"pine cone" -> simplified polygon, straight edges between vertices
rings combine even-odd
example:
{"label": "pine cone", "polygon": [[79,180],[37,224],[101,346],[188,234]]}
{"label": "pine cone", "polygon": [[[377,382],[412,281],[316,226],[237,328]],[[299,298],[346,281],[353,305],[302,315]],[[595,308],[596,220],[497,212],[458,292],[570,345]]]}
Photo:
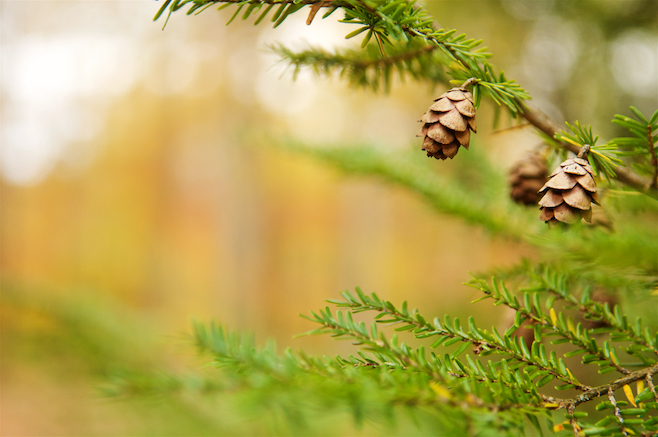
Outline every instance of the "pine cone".
{"label": "pine cone", "polygon": [[540,219],[550,223],[562,222],[570,224],[579,222],[582,218],[591,223],[592,212],[591,203],[599,204],[596,184],[593,178],[593,170],[586,159],[574,158],[563,162],[553,172],[544,186],[539,191],[543,196],[539,203],[541,212]]}
{"label": "pine cone", "polygon": [[441,95],[423,116],[420,121],[424,124],[417,136],[424,137],[422,149],[427,152],[427,156],[439,159],[453,158],[457,153],[460,146],[464,146],[467,150],[470,142],[470,131],[476,132],[475,108],[472,94],[464,88],[456,87]]}
{"label": "pine cone", "polygon": [[535,205],[541,198],[539,191],[547,180],[548,176],[548,168],[544,157],[539,153],[534,153],[514,165],[510,171],[509,176],[509,181],[511,186],[510,197],[517,203],[528,205]]}

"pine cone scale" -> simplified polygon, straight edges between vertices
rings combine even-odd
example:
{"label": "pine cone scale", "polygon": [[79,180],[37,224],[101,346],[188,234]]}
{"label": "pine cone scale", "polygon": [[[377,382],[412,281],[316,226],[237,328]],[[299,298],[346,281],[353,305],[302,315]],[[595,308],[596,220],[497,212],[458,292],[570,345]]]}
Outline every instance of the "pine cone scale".
{"label": "pine cone scale", "polygon": [[475,133],[477,133],[477,130],[476,119],[474,116],[473,118],[469,118],[467,121],[470,129]]}
{"label": "pine cone scale", "polygon": [[445,99],[439,98],[429,109],[433,111],[440,112],[446,112],[450,111],[455,108],[454,104],[448,99]]}
{"label": "pine cone scale", "polygon": [[423,123],[428,124],[435,123],[439,121],[439,115],[437,112],[429,111],[427,111],[420,120]]}
{"label": "pine cone scale", "polygon": [[584,189],[590,192],[596,192],[597,190],[596,184],[594,180],[590,174],[586,174],[576,178],[577,183],[581,185]]}
{"label": "pine cone scale", "polygon": [[581,215],[577,213],[565,203],[564,203],[556,207],[553,211],[554,217],[559,221],[564,223],[571,224],[577,223],[581,219]]}
{"label": "pine cone scale", "polygon": [[464,132],[455,131],[454,135],[460,145],[464,146],[467,150],[468,149],[470,141],[470,132],[467,128]]}
{"label": "pine cone scale", "polygon": [[549,191],[539,202],[539,205],[546,208],[553,208],[558,206],[563,203],[563,197],[559,194],[553,191]]}
{"label": "pine cone scale", "polygon": [[547,181],[541,191],[548,189],[567,190],[573,188],[578,181],[561,170],[558,173]]}
{"label": "pine cone scale", "polygon": [[545,208],[540,211],[540,219],[543,221],[547,222],[554,218],[554,216],[553,209],[547,208]]}
{"label": "pine cone scale", "polygon": [[574,188],[564,193],[562,196],[563,199],[568,205],[581,210],[587,210],[591,208],[591,199],[587,192],[578,184],[573,187]]}
{"label": "pine cone scale", "polygon": [[455,136],[453,132],[443,126],[439,123],[434,123],[436,124],[431,125],[427,131],[426,135],[441,144],[450,144],[455,140]]}
{"label": "pine cone scale", "polygon": [[439,122],[444,126],[454,131],[462,131],[466,130],[468,126],[467,122],[456,108],[449,111],[439,114]]}
{"label": "pine cone scale", "polygon": [[592,210],[591,208],[589,209],[584,211],[583,210],[581,214],[584,219],[589,223],[592,223]]}
{"label": "pine cone scale", "polygon": [[587,172],[582,166],[575,164],[571,165],[569,165],[562,168],[562,170],[566,173],[576,175],[583,175],[587,174]]}
{"label": "pine cone scale", "polygon": [[469,94],[471,97],[471,103],[472,101],[472,94],[459,88],[454,88],[445,94],[451,101],[461,101],[466,99]]}
{"label": "pine cone scale", "polygon": [[457,153],[459,148],[459,144],[457,143],[450,143],[452,144],[444,145],[443,148],[443,154],[447,157],[452,159]]}
{"label": "pine cone scale", "polygon": [[473,104],[469,100],[465,99],[454,104],[455,108],[459,111],[459,113],[465,117],[474,117],[475,115],[475,109]]}
{"label": "pine cone scale", "polygon": [[439,152],[441,149],[441,145],[429,137],[425,137],[422,148],[429,153],[434,153],[432,154]]}

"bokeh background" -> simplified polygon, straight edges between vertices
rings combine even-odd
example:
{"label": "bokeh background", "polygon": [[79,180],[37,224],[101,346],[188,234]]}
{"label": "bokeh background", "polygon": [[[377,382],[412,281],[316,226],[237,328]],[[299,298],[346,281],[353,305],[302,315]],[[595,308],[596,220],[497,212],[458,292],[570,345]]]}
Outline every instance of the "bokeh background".
{"label": "bokeh background", "polygon": [[[186,337],[192,320],[217,320],[229,327],[254,332],[259,339],[275,338],[282,347],[302,348],[312,353],[332,355],[348,346],[322,338],[291,338],[312,327],[297,315],[324,306],[323,300],[357,286],[396,302],[405,300],[428,315],[477,313],[484,324],[496,324],[502,314],[468,304],[474,293],[460,284],[473,272],[516,263],[520,258],[537,256],[530,247],[494,238],[451,217],[437,215],[416,196],[373,179],[348,177],[324,164],[274,146],[283,137],[320,147],[365,143],[394,154],[421,147],[415,136],[419,116],[443,89],[397,81],[389,95],[351,88],[336,78],[318,78],[304,71],[296,79],[266,46],[276,42],[302,50],[310,44],[330,49],[359,43],[343,39],[350,26],[338,23],[336,14],[307,26],[301,11],[275,30],[251,20],[224,25],[233,12],[208,10],[197,16],[173,15],[165,30],[151,19],[160,5],[154,1],[2,0],[1,6],[1,193],[2,347],[0,432],[5,436],[104,435],[197,435],[218,432],[210,411],[187,399],[138,403],[110,401],[97,388],[124,369],[183,369],[200,366]],[[495,55],[492,62],[530,91],[536,103],[556,119],[591,123],[604,140],[618,134],[608,120],[632,104],[648,114],[658,107],[658,2],[651,0],[578,1],[432,1],[426,4],[441,25],[483,40]],[[476,146],[504,171],[541,140],[526,128],[496,133],[491,124],[493,107],[482,105]],[[450,163],[426,160],[437,172]]]}

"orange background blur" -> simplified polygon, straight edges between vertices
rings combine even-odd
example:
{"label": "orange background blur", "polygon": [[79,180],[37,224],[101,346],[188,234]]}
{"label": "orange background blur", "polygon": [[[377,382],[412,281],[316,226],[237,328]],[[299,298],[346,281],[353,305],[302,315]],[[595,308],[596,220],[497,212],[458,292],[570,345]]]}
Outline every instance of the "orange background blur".
{"label": "orange background blur", "polygon": [[[428,316],[486,311],[483,324],[495,323],[501,314],[468,305],[473,291],[460,285],[473,272],[513,263],[533,251],[489,236],[450,217],[438,216],[415,195],[370,179],[349,177],[308,158],[244,139],[254,132],[273,138],[293,137],[313,145],[365,142],[392,152],[421,148],[414,136],[418,118],[440,91],[415,84],[397,84],[388,96],[349,88],[338,79],[319,79],[304,71],[296,82],[265,46],[276,41],[301,49],[308,43],[329,48],[353,44],[343,38],[347,28],[333,18],[304,26],[304,14],[292,17],[277,29],[242,21],[224,27],[231,13],[209,10],[195,17],[174,14],[163,32],[163,20],[151,22],[159,4],[149,1],[2,1],[2,100],[1,263],[3,292],[1,435],[153,435],[209,432],[189,413],[166,413],[164,405],[142,410],[103,401],[94,390],[112,369],[112,360],[181,368],[189,364],[192,349],[178,340],[194,320],[217,320],[231,328],[254,331],[260,339],[275,337],[281,345],[330,355],[347,347],[325,338],[291,338],[313,327],[297,315],[323,307],[323,301],[356,286],[395,302],[405,300]],[[582,50],[582,28],[563,22],[549,9],[523,19],[494,2],[434,2],[440,23],[484,40],[497,57],[493,64],[507,65],[551,112],[570,111],[594,115],[592,107],[556,108],[564,83],[547,90],[531,80],[534,61],[521,56],[533,39],[555,42],[576,53],[557,62],[575,63]],[[524,130],[492,135],[490,106],[481,110],[478,142],[504,170],[517,155],[537,145],[538,138]],[[564,27],[557,38],[545,29],[553,23]],[[633,97],[633,90],[617,89],[621,99]],[[438,168],[449,163],[427,160],[427,165]]]}

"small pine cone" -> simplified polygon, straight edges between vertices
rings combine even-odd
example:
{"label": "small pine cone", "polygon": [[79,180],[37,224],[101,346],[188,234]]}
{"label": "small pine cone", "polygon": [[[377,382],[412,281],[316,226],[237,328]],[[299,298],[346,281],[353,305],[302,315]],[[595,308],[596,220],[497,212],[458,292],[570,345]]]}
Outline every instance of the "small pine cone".
{"label": "small pine cone", "polygon": [[583,217],[587,222],[591,222],[592,215],[591,202],[599,204],[596,184],[593,178],[593,170],[586,159],[574,158],[563,162],[553,172],[546,183],[539,191],[543,196],[539,203],[541,212],[540,219],[546,222],[553,223],[561,222],[570,224],[578,223]]}
{"label": "small pine cone", "polygon": [[464,88],[456,87],[441,95],[423,116],[420,121],[424,124],[417,136],[424,137],[422,149],[427,152],[427,156],[443,160],[454,157],[457,153],[460,146],[464,146],[467,150],[470,142],[470,131],[476,132],[475,108],[472,94]]}
{"label": "small pine cone", "polygon": [[539,191],[547,180],[548,176],[548,168],[544,157],[539,153],[533,153],[526,158],[515,164],[510,171],[509,176],[509,180],[511,188],[510,195],[514,202],[526,205],[535,205],[541,198]]}

